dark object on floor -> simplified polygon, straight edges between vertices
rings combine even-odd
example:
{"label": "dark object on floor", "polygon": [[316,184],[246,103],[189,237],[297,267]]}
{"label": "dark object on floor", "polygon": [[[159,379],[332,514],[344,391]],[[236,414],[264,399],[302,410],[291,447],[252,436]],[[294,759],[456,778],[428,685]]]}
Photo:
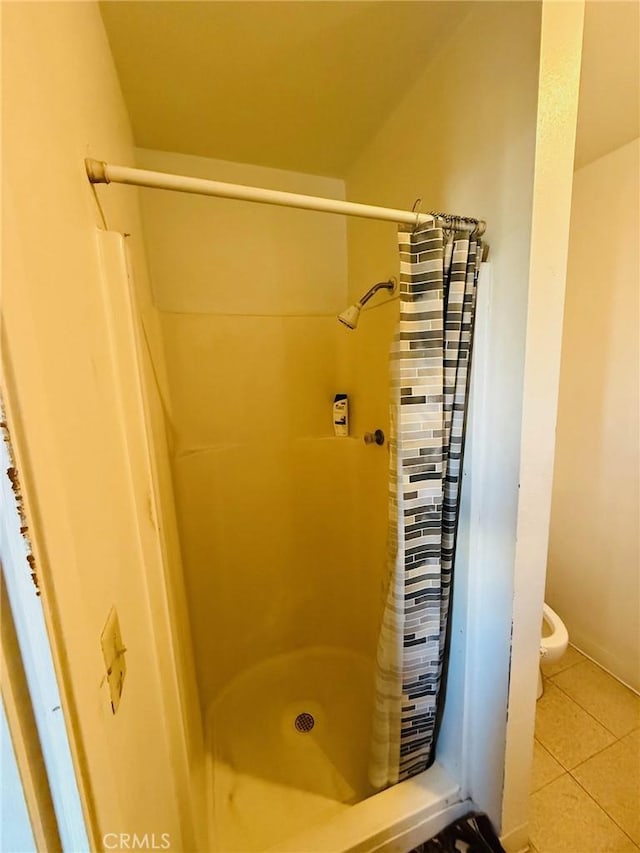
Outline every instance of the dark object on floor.
{"label": "dark object on floor", "polygon": [[471,813],[448,826],[437,835],[413,849],[408,853],[505,853],[488,817],[481,813]]}

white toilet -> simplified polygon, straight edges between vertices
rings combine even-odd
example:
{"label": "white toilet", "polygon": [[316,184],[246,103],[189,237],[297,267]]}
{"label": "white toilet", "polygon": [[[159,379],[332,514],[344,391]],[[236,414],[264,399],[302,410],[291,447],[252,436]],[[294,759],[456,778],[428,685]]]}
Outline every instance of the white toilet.
{"label": "white toilet", "polygon": [[[558,615],[545,603],[543,609],[542,632],[540,650],[540,663],[551,663],[560,659],[567,649],[569,639],[567,629]],[[542,673],[539,668],[537,699],[543,695],[543,686]]]}

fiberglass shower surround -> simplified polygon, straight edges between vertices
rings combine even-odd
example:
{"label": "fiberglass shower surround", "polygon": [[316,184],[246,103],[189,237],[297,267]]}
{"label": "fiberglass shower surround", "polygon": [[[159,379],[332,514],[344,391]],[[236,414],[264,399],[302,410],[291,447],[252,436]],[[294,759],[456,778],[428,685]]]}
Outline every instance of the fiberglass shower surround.
{"label": "fiberglass shower surround", "polygon": [[[119,183],[256,202],[394,222],[400,225],[400,319],[391,354],[391,367],[388,570],[386,603],[378,643],[373,734],[369,777],[377,789],[421,773],[433,763],[442,713],[449,641],[451,597],[459,509],[466,414],[477,285],[485,223],[478,220],[435,213],[419,213],[162,173],[86,160],[87,175],[92,183]],[[355,305],[338,317],[353,329],[361,306],[377,289],[394,287],[392,281],[378,283]]]}

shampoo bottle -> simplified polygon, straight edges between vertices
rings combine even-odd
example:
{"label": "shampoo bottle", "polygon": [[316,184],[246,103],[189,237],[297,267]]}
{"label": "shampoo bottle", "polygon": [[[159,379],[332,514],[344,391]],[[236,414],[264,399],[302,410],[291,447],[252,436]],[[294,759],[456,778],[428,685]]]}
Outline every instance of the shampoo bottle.
{"label": "shampoo bottle", "polygon": [[333,405],[333,418],[335,435],[340,437],[349,436],[348,407],[348,399],[347,394],[340,393],[335,395]]}

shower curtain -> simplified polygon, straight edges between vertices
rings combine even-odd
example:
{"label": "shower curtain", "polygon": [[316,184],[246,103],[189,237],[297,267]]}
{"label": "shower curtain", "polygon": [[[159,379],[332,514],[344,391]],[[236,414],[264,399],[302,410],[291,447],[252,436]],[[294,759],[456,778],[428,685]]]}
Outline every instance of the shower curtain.
{"label": "shower curtain", "polygon": [[449,617],[456,538],[470,362],[478,274],[482,252],[481,241],[467,232],[448,230],[431,223],[418,231],[399,233],[400,267],[400,320],[391,353],[391,414],[388,559],[388,586],[378,645],[370,782],[378,788],[406,779],[426,769],[433,761],[445,686]]}

